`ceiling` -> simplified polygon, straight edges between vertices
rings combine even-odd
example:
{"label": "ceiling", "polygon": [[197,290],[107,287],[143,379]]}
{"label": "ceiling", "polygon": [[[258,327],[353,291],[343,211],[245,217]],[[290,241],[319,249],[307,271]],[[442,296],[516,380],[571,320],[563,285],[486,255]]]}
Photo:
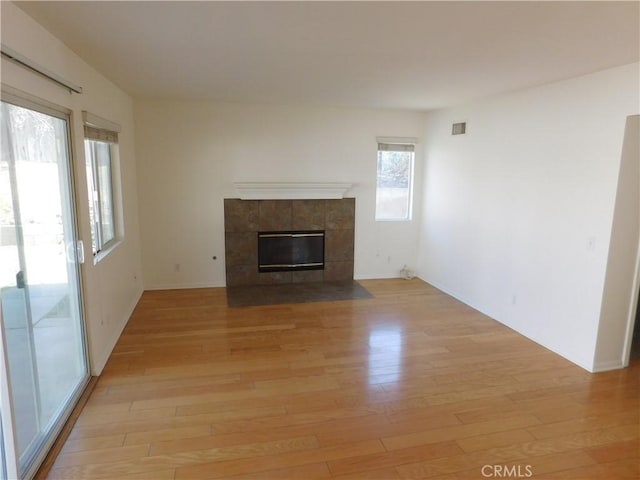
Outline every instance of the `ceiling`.
{"label": "ceiling", "polygon": [[312,104],[421,110],[439,108],[498,93],[551,82],[638,61],[640,45],[640,2],[137,2],[44,2],[15,2],[86,61],[134,97],[144,97],[235,102]]}

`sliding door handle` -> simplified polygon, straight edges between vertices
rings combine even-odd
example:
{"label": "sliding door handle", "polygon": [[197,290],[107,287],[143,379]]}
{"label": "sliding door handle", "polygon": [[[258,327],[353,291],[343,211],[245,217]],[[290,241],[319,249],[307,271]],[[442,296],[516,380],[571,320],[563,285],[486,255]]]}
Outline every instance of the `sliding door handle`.
{"label": "sliding door handle", "polygon": [[19,289],[24,289],[26,284],[25,282],[25,278],[24,271],[20,270],[22,271],[17,272],[16,277],[16,287]]}
{"label": "sliding door handle", "polygon": [[82,240],[76,240],[68,243],[66,247],[67,261],[71,263],[75,263],[84,264],[85,260],[84,245]]}
{"label": "sliding door handle", "polygon": [[76,251],[77,255],[78,263],[83,264],[85,263],[85,259],[84,244],[82,240],[77,240],[76,243]]}

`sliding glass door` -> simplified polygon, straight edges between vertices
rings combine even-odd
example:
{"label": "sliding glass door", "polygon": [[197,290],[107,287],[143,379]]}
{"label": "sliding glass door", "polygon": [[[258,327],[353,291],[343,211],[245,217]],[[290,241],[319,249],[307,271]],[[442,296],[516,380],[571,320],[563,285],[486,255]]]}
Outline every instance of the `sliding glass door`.
{"label": "sliding glass door", "polygon": [[72,195],[68,118],[63,114],[17,101],[2,101],[0,116],[2,143],[0,166],[0,306],[2,313],[2,337],[5,349],[5,371],[8,375],[9,398],[2,398],[3,415],[10,411],[14,433],[11,437],[18,459],[20,477],[31,476],[88,379],[82,316],[78,261],[78,251]]}

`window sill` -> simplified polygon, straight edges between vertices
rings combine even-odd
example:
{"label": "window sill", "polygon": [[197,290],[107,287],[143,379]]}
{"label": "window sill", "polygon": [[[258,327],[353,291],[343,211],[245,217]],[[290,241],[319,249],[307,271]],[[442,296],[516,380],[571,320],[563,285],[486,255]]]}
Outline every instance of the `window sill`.
{"label": "window sill", "polygon": [[103,260],[122,243],[123,239],[117,239],[110,243],[107,247],[99,252],[93,256],[93,264],[96,265]]}

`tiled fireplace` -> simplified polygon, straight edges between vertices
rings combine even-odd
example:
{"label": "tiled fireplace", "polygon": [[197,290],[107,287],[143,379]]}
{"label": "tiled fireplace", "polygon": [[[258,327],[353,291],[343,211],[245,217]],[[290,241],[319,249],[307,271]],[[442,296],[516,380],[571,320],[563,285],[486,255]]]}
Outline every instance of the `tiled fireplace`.
{"label": "tiled fireplace", "polygon": [[[283,200],[252,200],[224,199],[225,231],[226,275],[226,286],[260,285],[313,282],[353,280],[354,250],[355,198],[337,199]],[[292,268],[288,271],[259,271],[258,260],[258,233],[307,232],[324,232],[324,268],[309,270]]]}

